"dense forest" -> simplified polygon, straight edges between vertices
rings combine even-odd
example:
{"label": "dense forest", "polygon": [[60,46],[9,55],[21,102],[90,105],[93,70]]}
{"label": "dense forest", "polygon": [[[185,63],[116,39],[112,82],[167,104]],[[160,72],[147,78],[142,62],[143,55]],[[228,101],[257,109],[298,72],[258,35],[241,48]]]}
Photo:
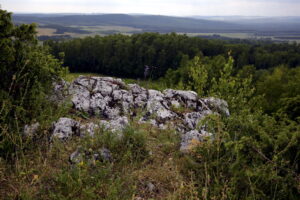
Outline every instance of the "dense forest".
{"label": "dense forest", "polygon": [[143,78],[144,70],[145,65],[152,66],[156,69],[152,72],[152,78],[158,78],[164,76],[168,69],[176,69],[180,66],[181,60],[185,57],[192,58],[195,56],[206,56],[211,57],[221,55],[226,57],[229,50],[235,61],[235,69],[237,70],[246,65],[253,65],[257,70],[262,69],[269,69],[281,65],[285,65],[290,68],[293,68],[300,65],[300,46],[297,44],[289,44],[285,43],[279,44],[259,42],[252,41],[249,45],[246,41],[239,43],[227,42],[219,40],[209,40],[196,37],[189,37],[185,35],[171,34],[145,33],[128,36],[120,34],[103,37],[98,36],[62,41],[49,41],[45,43],[52,48],[52,53],[59,58],[59,53],[64,52],[65,56],[64,60],[65,65],[68,66],[71,72],[91,72],[124,77],[139,78]]}
{"label": "dense forest", "polygon": [[[298,200],[300,196],[300,62],[300,46],[296,44],[268,44],[260,42],[251,42],[231,43],[227,41],[201,39],[173,33],[169,34],[146,33],[129,36],[122,35],[100,36],[58,41],[49,41],[42,43],[37,40],[35,25],[14,25],[9,12],[0,9],[0,199],[18,199],[22,200],[39,199],[159,199],[190,200],[237,199]],[[85,72],[118,77],[135,78],[125,81],[144,84],[144,87],[162,90],[169,88],[195,91],[201,97],[212,97],[224,99],[228,104],[230,115],[226,116],[212,113],[204,118],[198,126],[205,125],[213,137],[207,141],[197,142],[189,153],[179,152],[180,137],[176,130],[172,129],[161,130],[149,124],[139,124],[139,114],[130,118],[130,124],[120,138],[109,131],[100,129],[95,137],[75,137],[67,141],[58,141],[50,139],[53,122],[62,117],[70,117],[82,122],[101,120],[99,116],[90,116],[85,112],[75,110],[72,104],[51,101],[55,83],[70,79],[74,74],[68,72],[68,67],[71,72]],[[74,165],[69,164],[70,154],[76,150],[78,146],[88,154],[92,154],[94,148],[105,147],[109,149],[114,159],[92,163],[83,160]],[[24,135],[25,126],[39,122],[40,126],[33,136]],[[179,107],[176,112],[190,112],[184,107]]]}
{"label": "dense forest", "polygon": [[[85,72],[127,78],[150,79],[154,80],[159,79],[159,82],[163,83],[169,87],[175,87],[179,84],[183,85],[182,89],[189,89],[195,90],[199,93],[207,95],[211,85],[211,81],[221,75],[219,71],[229,57],[234,60],[232,72],[235,76],[252,77],[252,83],[256,89],[256,95],[263,95],[264,102],[262,105],[266,113],[274,113],[286,106],[286,102],[295,106],[293,113],[294,117],[299,115],[299,87],[300,45],[284,43],[280,44],[257,41],[234,41],[210,40],[197,37],[189,37],[185,35],[171,34],[145,33],[128,36],[119,34],[102,37],[98,36],[79,39],[56,41],[48,40],[44,44],[50,47],[52,54],[59,59],[64,59],[64,65],[69,67],[70,72]],[[207,72],[207,84],[201,88],[203,91],[197,90],[193,85],[189,88],[186,86],[191,83],[189,73],[196,73],[187,71],[186,66],[189,61],[194,59],[195,57],[199,57]],[[282,101],[283,97],[290,100]]]}

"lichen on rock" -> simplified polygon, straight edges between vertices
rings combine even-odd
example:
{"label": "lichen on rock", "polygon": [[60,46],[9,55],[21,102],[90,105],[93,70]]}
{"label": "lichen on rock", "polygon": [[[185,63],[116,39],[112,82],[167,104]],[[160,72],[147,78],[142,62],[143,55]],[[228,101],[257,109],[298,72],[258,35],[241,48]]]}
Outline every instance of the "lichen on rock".
{"label": "lichen on rock", "polygon": [[[173,128],[181,133],[182,137],[181,145],[180,149],[185,152],[192,140],[202,141],[204,136],[209,137],[212,135],[206,131],[205,126],[199,126],[199,124],[207,115],[214,114],[229,116],[229,111],[227,102],[221,99],[212,97],[206,98],[200,98],[195,91],[190,91],[167,89],[162,92],[153,89],[148,90],[136,84],[130,84],[126,85],[122,80],[109,77],[92,77],[80,76],[69,85],[69,92],[74,109],[88,113],[91,116],[101,119],[97,125],[89,124],[81,124],[70,119],[62,118],[55,124],[53,132],[53,137],[63,138],[67,138],[80,132],[81,135],[88,134],[92,136],[95,134],[93,129],[101,127],[112,132],[122,132],[129,124],[128,118],[136,115],[136,110],[139,109],[143,113],[139,121],[141,123],[149,123],[161,129],[165,129],[169,126],[166,124],[172,124]],[[176,110],[173,109],[175,106]],[[185,112],[180,112],[182,110]]]}

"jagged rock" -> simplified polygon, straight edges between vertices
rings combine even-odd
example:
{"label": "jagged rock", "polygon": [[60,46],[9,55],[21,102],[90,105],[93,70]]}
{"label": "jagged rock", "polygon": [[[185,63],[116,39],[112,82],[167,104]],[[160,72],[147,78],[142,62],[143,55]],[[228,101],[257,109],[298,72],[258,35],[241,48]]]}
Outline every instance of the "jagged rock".
{"label": "jagged rock", "polygon": [[38,122],[30,125],[25,125],[24,130],[23,132],[24,136],[29,137],[33,137],[37,132],[40,126],[40,125]]}
{"label": "jagged rock", "polygon": [[[120,134],[129,123],[128,118],[124,116],[135,117],[138,110],[143,111],[143,115],[139,122],[142,123],[148,122],[157,128],[165,129],[171,126],[182,134],[182,141],[181,150],[187,149],[191,141],[202,141],[205,136],[210,135],[205,130],[205,126],[198,127],[200,121],[210,114],[222,114],[229,116],[228,104],[224,100],[212,97],[208,98],[199,98],[196,92],[179,90],[167,89],[162,92],[155,90],[148,90],[136,84],[130,84],[126,85],[122,80],[109,77],[92,77],[80,76],[69,85],[69,92],[73,105],[76,110],[83,111],[92,116],[100,117],[106,119],[100,121],[98,125],[103,128]],[[79,133],[79,123],[68,119],[70,120],[58,121],[54,127],[53,136],[63,139]],[[80,131],[82,135],[88,134],[93,136],[96,126],[91,124],[80,125]]]}
{"label": "jagged rock", "polygon": [[64,102],[66,98],[69,94],[69,90],[70,84],[64,80],[62,79],[58,81],[53,83],[53,92],[49,97],[50,100],[55,102],[58,103]]}
{"label": "jagged rock", "polygon": [[197,106],[197,101],[198,97],[196,92],[192,91],[175,90],[171,89],[168,89],[163,91],[163,94],[164,92],[166,98],[171,99],[174,101],[175,99],[178,103],[179,102],[189,108],[194,108],[194,110]]}
{"label": "jagged rock", "polygon": [[52,134],[52,138],[57,138],[63,140],[67,139],[74,135],[79,135],[80,133],[80,126],[79,122],[69,118],[60,118],[57,122],[53,123]]}
{"label": "jagged rock", "polygon": [[207,132],[203,130],[200,131],[200,132],[197,130],[191,130],[183,135],[182,138],[181,142],[180,151],[185,152],[187,152],[200,142],[204,141],[205,138],[211,138],[212,136],[212,134]]}
{"label": "jagged rock", "polygon": [[116,104],[120,105],[122,112],[126,114],[131,114],[130,109],[133,108],[134,100],[133,101],[133,96],[129,91],[125,90],[114,90],[112,96],[115,103]]}
{"label": "jagged rock", "polygon": [[100,121],[99,125],[103,127],[104,129],[109,130],[113,132],[120,132],[126,128],[129,124],[128,118],[124,116],[122,117],[120,117],[116,119],[108,121],[102,120]]}
{"label": "jagged rock", "polygon": [[179,108],[180,107],[180,103],[176,100],[171,100],[171,106],[176,107],[174,108]]}
{"label": "jagged rock", "polygon": [[196,129],[198,124],[200,124],[198,123],[208,115],[213,113],[209,110],[205,110],[207,111],[199,112],[193,112],[184,114],[184,120],[187,125],[190,129]]}
{"label": "jagged rock", "polygon": [[115,119],[119,117],[120,115],[120,109],[118,107],[112,108],[107,106],[103,112],[103,116],[108,119]]}
{"label": "jagged rock", "polygon": [[73,95],[71,100],[75,109],[82,111],[88,112],[90,109],[90,92],[84,87],[80,85],[73,85],[72,89],[71,87],[71,92]]}
{"label": "jagged rock", "polygon": [[148,98],[148,94],[146,89],[139,86],[140,85],[134,84],[128,84],[129,89],[132,94],[134,98],[134,106],[135,108],[138,107],[142,108],[143,107],[146,105]]}
{"label": "jagged rock", "polygon": [[205,104],[212,110],[219,113],[224,114],[227,116],[231,115],[230,114],[228,107],[228,103],[224,100],[217,98],[213,97],[209,97],[207,98],[203,98],[201,99],[204,103]]}
{"label": "jagged rock", "polygon": [[97,130],[99,127],[98,125],[92,122],[89,123],[80,125],[80,135],[81,137],[84,136],[88,135],[92,137],[95,135],[96,128]]}
{"label": "jagged rock", "polygon": [[164,96],[161,92],[154,90],[150,90],[147,92],[149,92],[147,104],[146,108],[150,115],[154,115],[155,118],[159,121],[164,121],[173,119],[177,117],[176,113],[172,112],[168,106],[167,107],[167,102],[165,102]]}
{"label": "jagged rock", "polygon": [[97,93],[90,98],[89,113],[94,115],[98,115],[100,116],[104,115],[104,112],[105,110],[109,105],[112,99],[111,97],[107,96],[103,97],[102,94],[98,93]]}

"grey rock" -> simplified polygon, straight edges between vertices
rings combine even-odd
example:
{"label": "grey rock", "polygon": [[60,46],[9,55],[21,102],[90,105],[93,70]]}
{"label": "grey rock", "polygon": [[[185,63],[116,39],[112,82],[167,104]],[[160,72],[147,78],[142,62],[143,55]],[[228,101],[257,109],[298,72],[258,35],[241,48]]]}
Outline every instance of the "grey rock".
{"label": "grey rock", "polygon": [[171,105],[176,108],[179,108],[180,107],[180,103],[176,100],[171,100]]}
{"label": "grey rock", "polygon": [[147,190],[150,192],[154,192],[155,188],[155,185],[153,183],[149,182],[147,184]]}
{"label": "grey rock", "polygon": [[71,93],[73,93],[72,99],[71,100],[75,109],[82,111],[88,112],[90,108],[90,93],[85,87],[81,86],[74,86],[74,84],[71,88]]}
{"label": "grey rock", "polygon": [[93,79],[92,77],[84,76],[80,75],[82,76],[80,76],[76,79],[73,82],[73,86],[78,86],[76,87],[80,86],[88,90],[88,91],[92,91],[93,88],[97,80]]}
{"label": "grey rock", "polygon": [[212,114],[213,114],[210,110],[206,110],[202,112],[193,112],[184,114],[184,122],[187,124],[188,128],[192,129],[196,129],[200,121],[204,119],[207,115]]}
{"label": "grey rock", "polygon": [[101,148],[100,151],[100,155],[103,160],[109,162],[113,160],[112,157],[110,150],[106,148]]}
{"label": "grey rock", "polygon": [[53,83],[53,92],[49,97],[50,100],[57,103],[61,103],[65,101],[67,96],[69,95],[69,90],[70,84],[64,80],[62,79],[58,81]]}
{"label": "grey rock", "polygon": [[79,147],[72,153],[71,154],[69,157],[69,160],[71,164],[77,164],[83,161],[84,159],[84,153],[81,152],[81,147]]}
{"label": "grey rock", "polygon": [[[72,102],[75,109],[86,112],[92,116],[102,117],[106,120],[101,120],[98,125],[92,124],[85,124],[80,126],[78,122],[70,119],[60,119],[53,128],[53,136],[62,139],[68,138],[73,135],[77,135],[79,132],[83,135],[89,135],[94,136],[96,127],[98,126],[122,136],[122,132],[129,123],[128,118],[124,116],[135,117],[138,110],[143,110],[143,115],[138,123],[149,123],[158,128],[165,129],[172,127],[182,134],[182,142],[181,149],[183,151],[189,147],[191,141],[202,141],[204,137],[211,135],[205,131],[205,126],[198,127],[200,121],[204,119],[207,115],[214,114],[222,114],[229,116],[229,111],[227,102],[221,99],[211,97],[207,98],[199,98],[196,92],[179,90],[167,89],[162,92],[155,90],[148,90],[136,84],[130,84],[126,85],[122,80],[109,77],[92,77],[80,76],[68,86]],[[183,112],[179,111],[173,112],[172,107],[178,108],[182,106],[186,108]],[[57,86],[58,91],[66,86]],[[65,82],[60,85],[66,85]],[[183,113],[188,111],[190,113]],[[100,154],[99,152],[94,154]]]}
{"label": "grey rock", "polygon": [[165,101],[164,96],[161,92],[154,90],[149,90],[149,95],[146,108],[148,112],[160,121],[164,121],[174,119],[177,117],[176,113],[172,112],[168,106],[165,105],[167,104]]}
{"label": "grey rock", "polygon": [[171,89],[168,89],[163,91],[163,94],[164,92],[166,98],[173,100],[175,100],[182,103],[186,107],[195,109],[197,107],[197,103],[198,97],[196,92],[192,91],[175,90]]}
{"label": "grey rock", "polygon": [[201,101],[206,105],[213,111],[217,112],[218,113],[225,114],[227,116],[231,115],[230,114],[228,107],[228,103],[225,100],[213,97],[209,97],[207,98],[202,98]]}
{"label": "grey rock", "polygon": [[108,121],[102,120],[100,121],[99,126],[104,128],[105,130],[109,130],[113,132],[122,132],[129,124],[128,118],[124,116],[123,117],[119,117],[113,120]]}
{"label": "grey rock", "polygon": [[120,115],[120,108],[116,107],[117,108],[112,108],[107,106],[103,112],[103,116],[108,119],[115,119],[119,117]]}
{"label": "grey rock", "polygon": [[30,125],[25,125],[24,130],[23,132],[24,136],[29,137],[33,137],[37,132],[40,127],[40,125],[38,122]]}
{"label": "grey rock", "polygon": [[57,122],[53,123],[52,128],[52,138],[57,138],[63,140],[67,139],[74,135],[79,135],[80,133],[80,126],[79,122],[69,118],[60,118]]}
{"label": "grey rock", "polygon": [[134,99],[134,106],[137,107],[144,107],[146,105],[148,98],[148,93],[146,89],[139,86],[140,85],[134,84],[128,84],[129,90],[132,94]]}
{"label": "grey rock", "polygon": [[189,150],[191,150],[193,143],[193,141],[199,142],[203,142],[205,138],[212,138],[212,134],[204,130],[200,130],[200,132],[197,130],[192,130],[182,135],[181,142],[180,151],[185,152],[189,152]]}
{"label": "grey rock", "polygon": [[95,131],[100,127],[98,125],[92,122],[85,124],[81,124],[80,127],[80,136],[82,137],[87,135],[93,137],[95,135]]}
{"label": "grey rock", "polygon": [[91,97],[90,102],[89,113],[96,115],[104,115],[104,111],[109,105],[112,100],[113,99],[109,96],[102,96],[102,94],[98,93],[97,93]]}

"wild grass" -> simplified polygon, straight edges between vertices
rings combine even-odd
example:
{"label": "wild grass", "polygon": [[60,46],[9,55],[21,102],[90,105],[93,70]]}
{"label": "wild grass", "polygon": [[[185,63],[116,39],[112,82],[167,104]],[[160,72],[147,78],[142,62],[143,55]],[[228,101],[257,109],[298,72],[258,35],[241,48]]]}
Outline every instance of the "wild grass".
{"label": "wild grass", "polygon": [[[0,165],[0,181],[1,183],[0,194],[1,199],[71,199],[181,199],[173,194],[180,190],[181,194],[189,184],[179,172],[176,162],[179,155],[178,149],[179,141],[179,137],[174,130],[161,131],[147,124],[138,124],[133,122],[124,132],[121,138],[117,135],[100,129],[94,138],[88,136],[83,138],[75,137],[66,142],[56,141],[50,145],[46,137],[38,141],[39,144],[26,152],[23,158],[12,164],[6,163],[2,159]],[[104,147],[110,150],[113,158],[112,162],[98,161],[91,163],[87,160],[74,165],[69,164],[69,155],[76,150],[79,146],[86,151],[94,151],[100,148]]]}

